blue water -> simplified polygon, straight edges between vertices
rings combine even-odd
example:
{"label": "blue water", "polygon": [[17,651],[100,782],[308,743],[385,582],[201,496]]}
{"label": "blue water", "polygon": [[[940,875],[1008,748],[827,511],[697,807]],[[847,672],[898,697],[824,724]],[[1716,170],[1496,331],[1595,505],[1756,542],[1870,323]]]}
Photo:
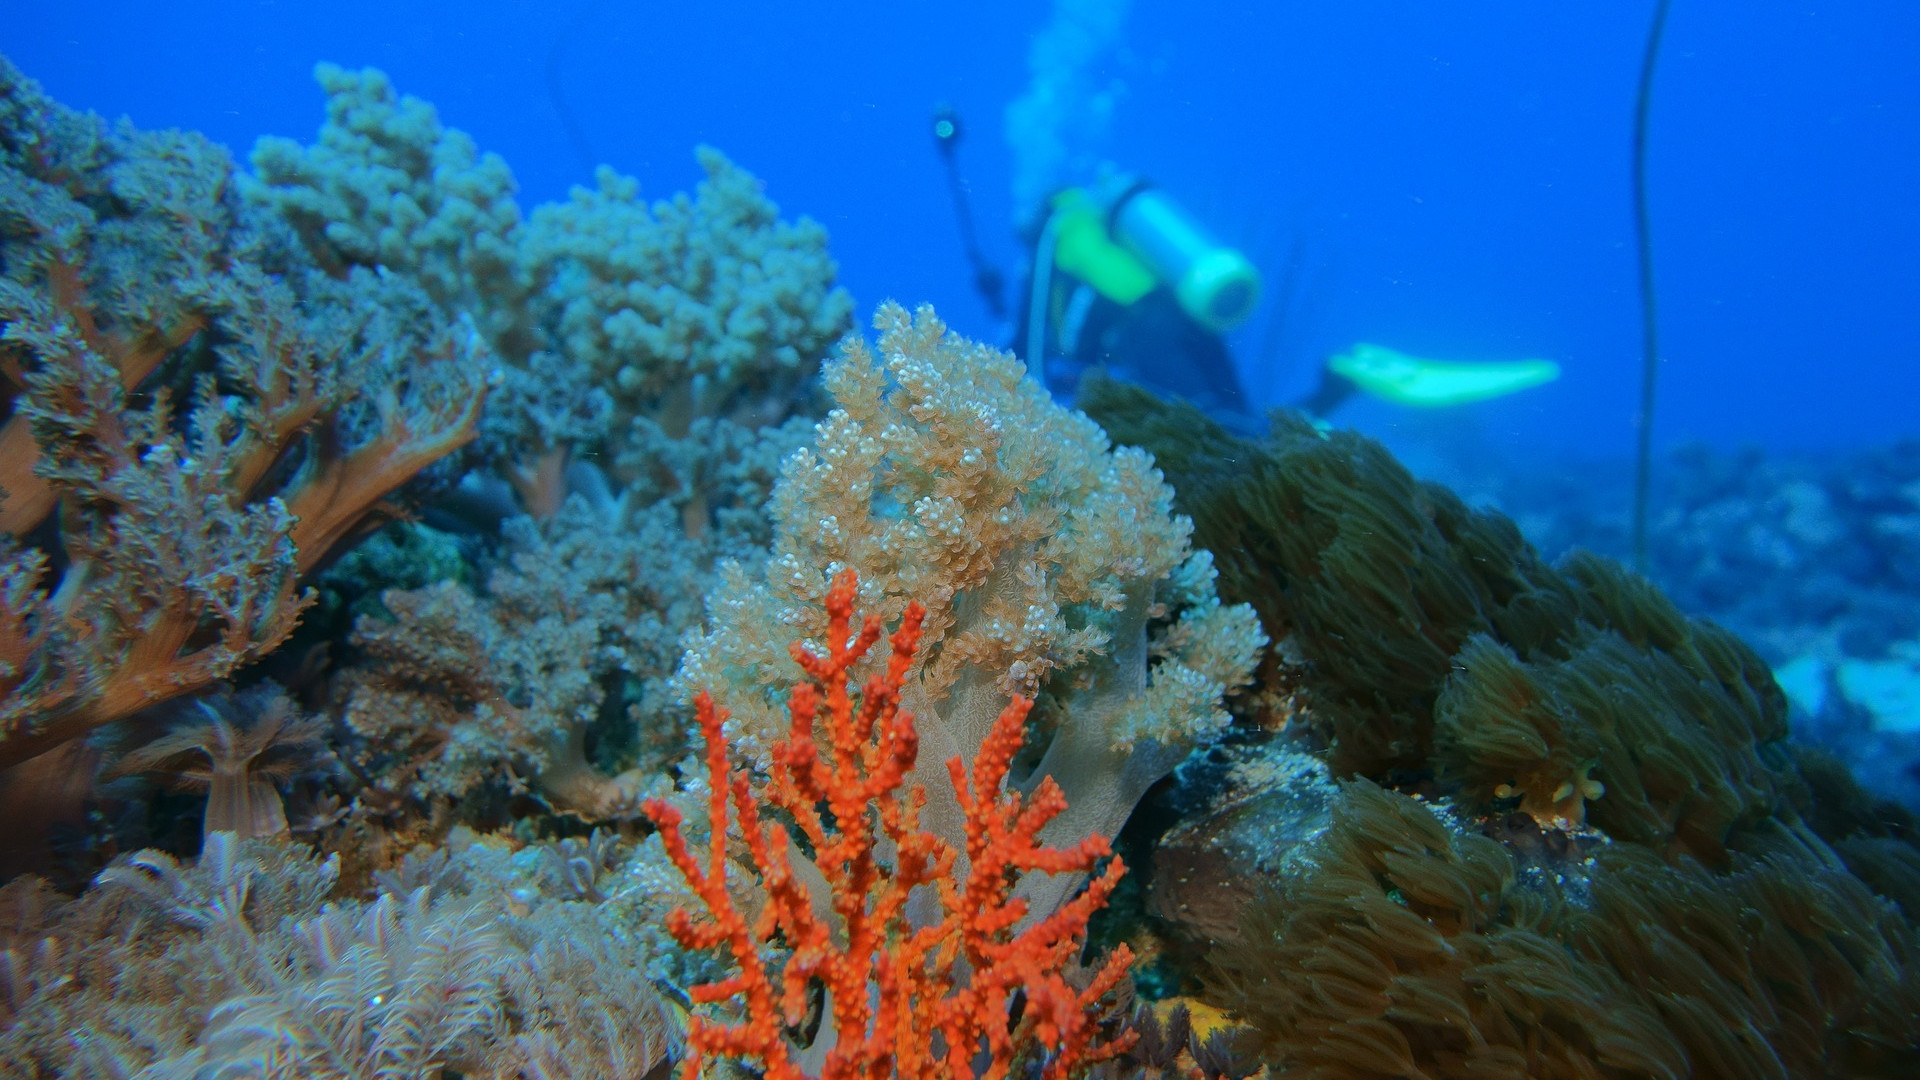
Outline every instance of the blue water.
{"label": "blue water", "polygon": [[[1322,356],[1358,339],[1449,358],[1550,357],[1565,368],[1559,383],[1517,398],[1434,417],[1368,404],[1341,418],[1385,436],[1473,440],[1498,449],[1608,457],[1630,452],[1640,356],[1628,181],[1632,96],[1651,3],[1328,4],[1137,0],[1086,74],[1116,97],[1110,130],[1091,150],[1155,178],[1267,271],[1270,305],[1236,341],[1246,385],[1262,403],[1303,391]],[[526,205],[557,198],[591,171],[562,126],[548,72],[589,151],[663,197],[696,181],[692,145],[710,141],[762,177],[785,212],[825,222],[846,283],[865,310],[884,297],[934,302],[958,329],[990,339],[1005,333],[973,291],[926,119],[936,101],[953,102],[971,127],[961,153],[986,251],[1015,278],[1021,261],[1002,113],[1029,82],[1028,43],[1050,12],[1040,3],[645,4],[603,0],[338,3],[41,3],[0,30],[0,48],[60,101],[151,127],[194,127],[244,153],[264,133],[311,139],[323,115],[312,64],[375,65],[513,166]],[[1805,448],[1873,445],[1913,434],[1920,349],[1920,5],[1882,0],[1833,3],[1675,1],[1656,85],[1649,155],[1665,360],[1658,439]]]}

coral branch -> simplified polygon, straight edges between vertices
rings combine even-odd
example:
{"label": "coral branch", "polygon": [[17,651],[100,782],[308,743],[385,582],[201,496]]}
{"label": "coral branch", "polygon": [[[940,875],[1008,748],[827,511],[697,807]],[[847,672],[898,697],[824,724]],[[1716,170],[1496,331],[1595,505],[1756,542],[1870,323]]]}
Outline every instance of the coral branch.
{"label": "coral branch", "polygon": [[[1084,989],[1075,990],[1062,974],[1083,948],[1088,917],[1108,899],[1125,869],[1100,836],[1061,851],[1039,843],[1039,831],[1066,806],[1058,786],[1045,782],[1030,800],[1005,790],[1006,772],[1022,741],[1030,700],[1015,696],[996,721],[969,781],[958,757],[947,765],[967,812],[967,864],[954,881],[958,852],[916,821],[926,793],[908,780],[919,747],[913,717],[898,705],[919,642],[925,609],[910,604],[890,640],[891,656],[855,702],[847,673],[882,636],[880,618],[870,615],[854,630],[855,575],[847,570],[828,589],[824,655],[795,644],[791,654],[808,677],[789,696],[790,736],[773,747],[771,780],[757,792],[745,771],[730,767],[723,727],[728,714],[704,693],[696,701],[712,785],[708,805],[710,848],[704,869],[686,843],[678,810],[660,799],[646,804],[669,858],[701,901],[704,919],[678,910],[668,928],[686,948],[725,948],[736,972],[691,990],[697,1005],[733,1003],[743,1011],[739,1023],[694,1017],[684,1075],[691,1080],[709,1059],[736,1058],[754,1062],[769,1080],[803,1077],[793,1030],[804,1023],[814,986],[826,994],[818,1043],[827,1047],[819,1077],[1001,1077],[1044,1047],[1047,1078],[1070,1076],[1121,1051],[1125,1040],[1094,1046],[1096,1004],[1126,976],[1132,954],[1122,945]],[[1108,866],[1077,899],[1025,927],[1026,903],[1012,894],[1024,873],[1088,874],[1104,859]],[[753,918],[728,887],[728,836],[741,837],[765,900]],[[809,892],[787,828],[762,821],[762,804],[791,819],[805,840],[828,896]],[[931,919],[911,918],[917,890],[939,903]]]}
{"label": "coral branch", "polygon": [[[56,261],[47,268],[47,279],[54,306],[70,317],[72,346],[92,350],[117,368],[123,389],[131,390],[147,377],[163,359],[205,327],[205,318],[189,314],[166,326],[153,327],[132,342],[101,331],[96,324],[77,268],[69,263]],[[14,412],[0,430],[0,532],[19,537],[41,523],[58,504],[58,494],[39,473],[40,454],[28,413]],[[17,389],[24,387],[26,380],[21,354],[28,351],[17,346],[6,350],[8,372]],[[49,358],[53,362],[77,362],[77,355]]]}
{"label": "coral branch", "polygon": [[301,573],[309,572],[330,552],[359,531],[380,502],[423,469],[475,438],[486,387],[462,362],[462,347],[448,339],[437,346],[438,355],[420,357],[415,382],[427,385],[405,398],[390,388],[382,388],[376,403],[381,426],[376,437],[343,453],[319,452],[287,498],[297,523],[291,533]]}

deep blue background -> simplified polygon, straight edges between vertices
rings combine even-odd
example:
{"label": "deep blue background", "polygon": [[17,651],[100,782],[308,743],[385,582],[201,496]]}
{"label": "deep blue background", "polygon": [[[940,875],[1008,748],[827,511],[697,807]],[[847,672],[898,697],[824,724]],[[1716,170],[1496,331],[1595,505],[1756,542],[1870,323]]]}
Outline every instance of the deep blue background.
{"label": "deep blue background", "polygon": [[[1249,385],[1266,401],[1300,390],[1321,355],[1357,339],[1445,357],[1548,356],[1566,368],[1559,384],[1507,402],[1426,418],[1372,405],[1342,417],[1397,442],[1448,441],[1494,451],[1615,456],[1630,450],[1639,361],[1628,178],[1631,99],[1650,1],[1423,3],[1349,0],[1339,3],[1137,0],[1109,76],[1127,87],[1110,147],[1116,160],[1154,176],[1293,288],[1240,343]],[[934,101],[953,101],[972,123],[964,157],[989,251],[1012,270],[1018,261],[1000,113],[1026,82],[1027,39],[1048,17],[1046,3],[639,3],[626,0],[39,3],[0,24],[0,48],[62,101],[148,126],[195,127],[243,153],[258,134],[311,138],[323,115],[313,62],[377,66],[513,166],[528,206],[588,177],[559,124],[542,72],[560,41],[560,85],[596,153],[661,197],[698,179],[690,147],[710,141],[760,175],[788,214],[809,214],[829,226],[843,276],[864,310],[883,297],[933,301],[960,330],[992,338],[1000,333],[972,293],[926,120]],[[1799,447],[1871,444],[1920,433],[1913,413],[1920,351],[1920,5],[1906,0],[1675,0],[1654,106],[1651,175],[1666,358],[1659,438]]]}

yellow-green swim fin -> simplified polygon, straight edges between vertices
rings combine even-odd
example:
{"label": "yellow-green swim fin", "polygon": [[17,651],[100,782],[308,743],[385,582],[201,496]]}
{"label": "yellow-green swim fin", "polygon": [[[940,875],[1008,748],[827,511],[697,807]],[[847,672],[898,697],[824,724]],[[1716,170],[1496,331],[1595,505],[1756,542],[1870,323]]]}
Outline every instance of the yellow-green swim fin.
{"label": "yellow-green swim fin", "polygon": [[1559,376],[1559,365],[1549,360],[1530,360],[1463,362],[1422,359],[1379,345],[1360,343],[1328,360],[1328,370],[1347,379],[1367,393],[1398,404],[1417,407],[1445,407],[1465,404],[1503,396],[1550,382]]}

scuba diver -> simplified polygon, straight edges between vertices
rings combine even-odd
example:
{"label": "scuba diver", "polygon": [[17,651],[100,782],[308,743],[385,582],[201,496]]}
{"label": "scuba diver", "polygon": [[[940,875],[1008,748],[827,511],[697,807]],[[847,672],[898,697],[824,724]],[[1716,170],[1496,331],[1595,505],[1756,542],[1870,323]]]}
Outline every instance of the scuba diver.
{"label": "scuba diver", "polygon": [[[996,316],[1013,319],[1013,349],[1060,400],[1073,401],[1081,376],[1095,370],[1192,403],[1232,428],[1251,435],[1266,431],[1266,423],[1243,389],[1225,335],[1247,322],[1259,305],[1261,277],[1243,253],[1218,241],[1165,191],[1138,175],[1109,170],[1091,185],[1056,191],[1029,242],[1033,253],[1027,286],[1011,314],[1001,292],[1004,279],[979,248],[955,152],[963,132],[956,112],[943,106],[934,115],[933,133],[941,154],[977,289]],[[1420,358],[1364,342],[1328,359],[1313,391],[1288,405],[1321,421],[1358,392],[1415,407],[1445,407],[1498,397],[1554,380],[1559,367],[1548,360],[1448,362]]]}
{"label": "scuba diver", "polygon": [[1113,171],[1090,188],[1069,188],[1054,194],[1036,239],[1023,317],[1017,321],[1014,351],[1039,367],[1050,390],[1070,401],[1082,375],[1094,369],[1186,400],[1217,416],[1258,426],[1223,334],[1243,324],[1256,308],[1260,292],[1258,272],[1240,252],[1215,242],[1161,190],[1138,177]]}

